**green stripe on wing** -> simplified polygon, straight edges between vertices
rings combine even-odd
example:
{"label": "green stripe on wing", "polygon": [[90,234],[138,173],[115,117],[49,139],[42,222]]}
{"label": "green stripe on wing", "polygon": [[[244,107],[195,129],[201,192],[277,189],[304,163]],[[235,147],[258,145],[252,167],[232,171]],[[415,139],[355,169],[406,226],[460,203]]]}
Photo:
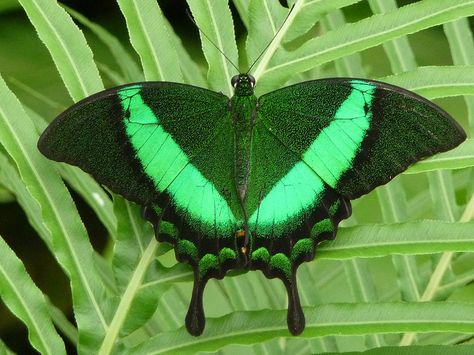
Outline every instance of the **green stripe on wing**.
{"label": "green stripe on wing", "polygon": [[176,210],[186,218],[189,224],[194,224],[201,227],[200,231],[208,235],[232,235],[236,227],[237,221],[227,202],[217,190],[213,183],[206,179],[196,167],[191,163],[189,158],[169,133],[164,130],[159,118],[144,101],[140,93],[142,87],[138,85],[121,89],[118,93],[121,100],[121,104],[126,117],[124,121],[127,135],[146,174],[154,183],[158,191],[168,193]]}

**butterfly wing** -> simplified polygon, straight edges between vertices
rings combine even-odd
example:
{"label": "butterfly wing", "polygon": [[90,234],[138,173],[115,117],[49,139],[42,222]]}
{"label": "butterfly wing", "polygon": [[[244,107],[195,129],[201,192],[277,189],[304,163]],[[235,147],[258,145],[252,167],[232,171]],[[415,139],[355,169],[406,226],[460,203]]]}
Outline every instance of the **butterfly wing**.
{"label": "butterfly wing", "polygon": [[301,262],[313,259],[316,245],[322,240],[335,237],[339,222],[351,214],[350,200],[360,196],[385,183],[404,170],[411,164],[427,156],[453,148],[465,140],[465,134],[458,124],[445,112],[430,102],[406,90],[374,81],[336,78],[304,82],[269,93],[259,99],[252,149],[252,178],[246,205],[249,216],[249,227],[252,233],[252,245],[250,259],[252,268],[260,269],[268,276],[281,278],[288,290],[288,327],[293,334],[299,334],[304,328],[304,316],[299,303],[295,274]]}
{"label": "butterfly wing", "polygon": [[[78,166],[113,191],[145,207],[145,216],[155,224],[158,239],[173,243],[178,260],[190,262],[194,269],[196,281],[187,324],[192,334],[200,334],[204,326],[202,307],[202,291],[209,276],[222,277],[225,271],[238,263],[238,255],[234,235],[238,221],[242,219],[233,181],[233,133],[227,97],[222,94],[189,85],[161,82],[150,82],[124,86],[104,91],[81,101],[57,117],[43,134],[38,144],[40,151],[48,158]],[[178,232],[165,234],[160,229],[160,219],[170,220],[177,226]]]}
{"label": "butterfly wing", "polygon": [[429,101],[409,91],[389,84],[368,80],[344,78],[333,78],[305,82],[284,88],[262,96],[259,101],[259,118],[273,135],[286,147],[297,155],[330,186],[342,195],[350,199],[356,198],[387,182],[417,161],[433,154],[454,148],[465,140],[466,136],[460,125],[443,110]]}
{"label": "butterfly wing", "polygon": [[[38,144],[39,150],[50,159],[75,165],[94,176],[96,180],[130,200],[143,205],[155,201],[157,197],[185,165],[185,161],[203,149],[209,142],[217,130],[215,118],[226,114],[227,97],[201,88],[181,84],[156,82],[127,85],[107,90],[91,96],[75,104],[56,118],[43,133]],[[162,170],[160,176],[147,177],[144,171],[143,161],[155,146],[160,147],[159,143],[164,143],[161,150],[155,152],[163,163],[171,166],[170,170]],[[165,155],[173,153],[173,142],[182,147],[182,153],[169,157]],[[199,125],[188,125],[186,119],[197,121]],[[155,188],[154,180],[159,181],[159,189]],[[136,149],[143,142],[142,150]],[[149,144],[144,144],[147,139]],[[166,139],[172,136],[172,140]]]}

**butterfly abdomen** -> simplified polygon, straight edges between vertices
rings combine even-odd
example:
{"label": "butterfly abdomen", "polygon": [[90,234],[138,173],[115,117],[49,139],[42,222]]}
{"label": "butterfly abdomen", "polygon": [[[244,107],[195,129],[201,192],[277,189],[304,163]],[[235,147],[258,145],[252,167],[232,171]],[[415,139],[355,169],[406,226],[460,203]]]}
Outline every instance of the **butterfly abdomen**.
{"label": "butterfly abdomen", "polygon": [[231,101],[232,109],[232,115],[234,130],[235,172],[234,178],[237,191],[241,200],[244,201],[246,196],[248,183],[251,170],[250,162],[251,160],[252,133],[255,117],[256,102],[257,100],[255,96],[246,96],[242,97],[238,96],[234,96]]}

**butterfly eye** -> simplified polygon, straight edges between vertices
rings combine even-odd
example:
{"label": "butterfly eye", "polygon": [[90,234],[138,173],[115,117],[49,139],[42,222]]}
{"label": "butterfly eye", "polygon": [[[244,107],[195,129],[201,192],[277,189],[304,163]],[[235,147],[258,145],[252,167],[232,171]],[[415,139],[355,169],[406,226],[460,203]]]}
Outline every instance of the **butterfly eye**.
{"label": "butterfly eye", "polygon": [[232,77],[231,80],[231,85],[235,88],[237,84],[238,83],[240,78],[239,75],[236,75]]}
{"label": "butterfly eye", "polygon": [[255,79],[253,76],[249,75],[248,74],[249,81],[252,87],[256,86],[255,85],[256,80]]}

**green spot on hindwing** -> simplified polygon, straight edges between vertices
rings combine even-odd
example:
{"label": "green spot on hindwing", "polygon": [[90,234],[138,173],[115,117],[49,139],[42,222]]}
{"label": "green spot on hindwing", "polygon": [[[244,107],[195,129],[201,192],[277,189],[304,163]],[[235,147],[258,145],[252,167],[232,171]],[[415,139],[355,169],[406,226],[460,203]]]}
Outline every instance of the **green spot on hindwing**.
{"label": "green spot on hindwing", "polygon": [[340,206],[340,200],[338,200],[334,202],[329,209],[330,217],[335,216]]}
{"label": "green spot on hindwing", "polygon": [[234,250],[230,249],[232,248],[224,247],[226,248],[222,248],[219,252],[219,261],[222,263],[229,260],[233,260],[237,259],[237,255]]}
{"label": "green spot on hindwing", "polygon": [[258,261],[258,262],[269,263],[270,259],[270,255],[268,250],[264,247],[260,247],[251,253],[251,260],[255,262]]}
{"label": "green spot on hindwing", "polygon": [[219,267],[219,262],[217,257],[213,254],[205,254],[199,261],[198,265],[199,275],[200,279],[201,279],[205,278],[208,273],[213,269],[218,269]]}
{"label": "green spot on hindwing", "polygon": [[291,261],[294,262],[298,260],[301,257],[305,255],[310,255],[313,251],[314,247],[313,240],[309,238],[305,238],[298,240],[293,246],[291,252]]}
{"label": "green spot on hindwing", "polygon": [[285,276],[288,279],[292,278],[291,277],[291,263],[289,259],[285,254],[281,253],[276,253],[278,254],[273,255],[270,260],[270,267],[276,271],[280,274]]}
{"label": "green spot on hindwing", "polygon": [[172,241],[177,242],[178,240],[178,231],[174,224],[171,223],[166,221],[161,221],[160,223],[160,227],[159,234],[162,235],[166,235],[167,238]]}
{"label": "green spot on hindwing", "polygon": [[332,221],[328,218],[326,218],[316,223],[313,227],[311,233],[313,238],[317,237],[318,236],[322,233],[328,232],[332,232],[334,227]]}
{"label": "green spot on hindwing", "polygon": [[175,247],[176,253],[177,255],[181,255],[189,258],[192,260],[197,261],[199,253],[197,248],[193,242],[183,239],[177,243]]}

